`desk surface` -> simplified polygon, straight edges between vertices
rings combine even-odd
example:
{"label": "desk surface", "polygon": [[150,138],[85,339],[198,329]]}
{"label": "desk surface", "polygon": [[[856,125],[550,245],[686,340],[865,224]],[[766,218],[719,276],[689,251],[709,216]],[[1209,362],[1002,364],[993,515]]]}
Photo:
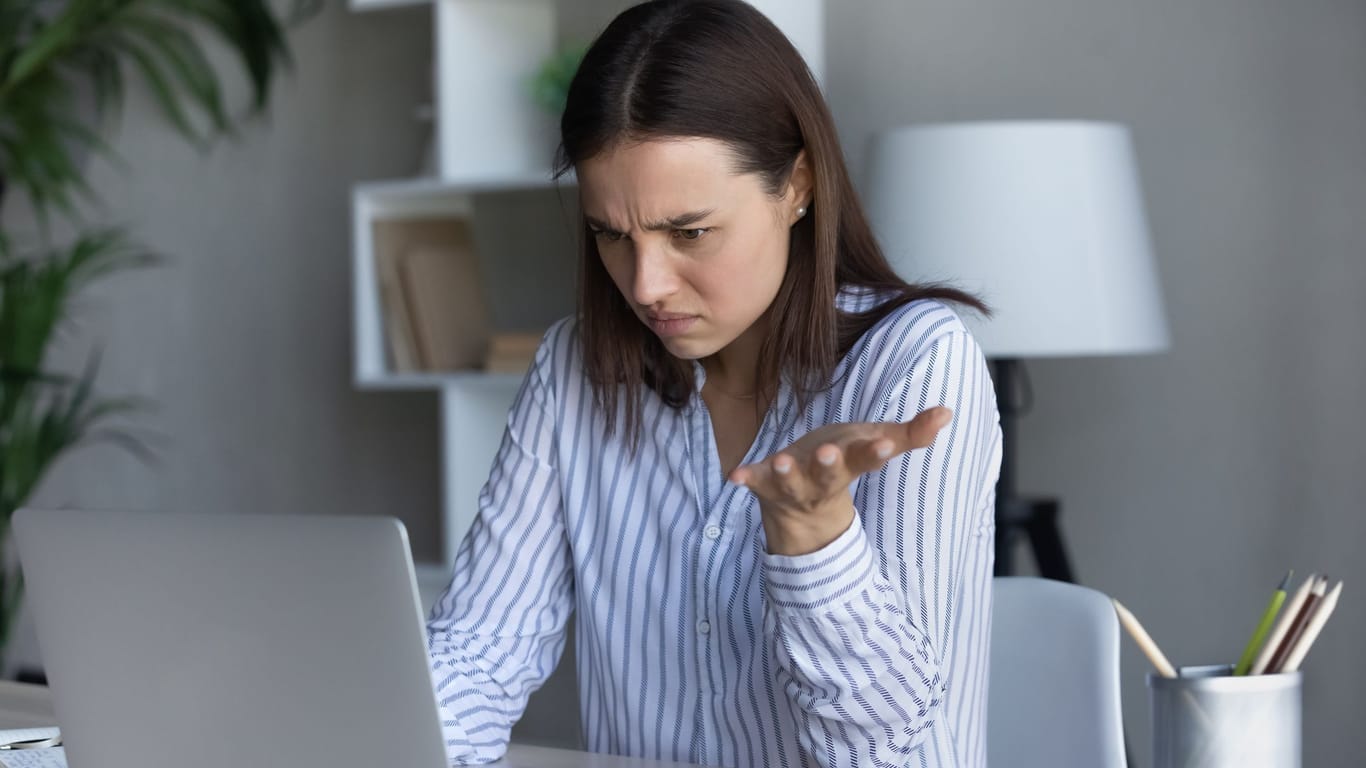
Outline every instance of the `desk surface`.
{"label": "desk surface", "polygon": [[[506,768],[662,768],[682,766],[687,764],[627,758],[583,752],[513,744],[505,758],[491,766]],[[9,729],[52,726],[56,721],[50,693],[47,687],[0,680],[0,729]]]}

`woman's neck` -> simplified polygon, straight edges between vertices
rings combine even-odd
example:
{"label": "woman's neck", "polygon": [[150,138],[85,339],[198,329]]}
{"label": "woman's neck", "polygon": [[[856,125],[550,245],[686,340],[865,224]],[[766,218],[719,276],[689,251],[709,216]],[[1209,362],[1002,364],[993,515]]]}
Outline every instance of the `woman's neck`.
{"label": "woman's neck", "polygon": [[763,339],[759,332],[762,323],[757,323],[728,345],[712,355],[700,361],[706,373],[706,387],[733,398],[753,398],[762,390],[757,363]]}

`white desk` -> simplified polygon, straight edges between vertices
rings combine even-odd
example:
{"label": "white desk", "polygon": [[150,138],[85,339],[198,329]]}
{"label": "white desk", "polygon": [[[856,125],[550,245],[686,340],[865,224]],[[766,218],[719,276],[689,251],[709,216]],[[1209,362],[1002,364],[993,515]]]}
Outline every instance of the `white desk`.
{"label": "white desk", "polygon": [[[686,764],[610,756],[591,753],[513,744],[505,759],[493,764],[505,768],[662,768],[683,766]],[[0,680],[0,729],[40,727],[53,726],[56,721],[49,689],[45,687]]]}

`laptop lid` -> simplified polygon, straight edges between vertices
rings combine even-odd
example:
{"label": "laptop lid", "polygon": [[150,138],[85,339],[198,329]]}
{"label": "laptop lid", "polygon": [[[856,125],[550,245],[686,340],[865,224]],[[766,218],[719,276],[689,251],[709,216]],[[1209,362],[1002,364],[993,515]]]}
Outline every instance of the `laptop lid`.
{"label": "laptop lid", "polygon": [[405,528],[396,519],[301,515],[221,515],[27,509],[16,512],[13,523],[41,651],[71,765],[113,768],[240,768],[244,763],[314,768],[393,766],[432,768],[447,765],[435,694],[430,680],[423,622]]}

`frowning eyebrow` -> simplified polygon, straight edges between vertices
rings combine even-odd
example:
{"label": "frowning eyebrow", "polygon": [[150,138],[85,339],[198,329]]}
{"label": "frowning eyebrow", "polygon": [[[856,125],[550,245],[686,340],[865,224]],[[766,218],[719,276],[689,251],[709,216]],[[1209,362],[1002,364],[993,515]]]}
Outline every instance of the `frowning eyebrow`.
{"label": "frowning eyebrow", "polygon": [[[686,228],[712,215],[715,209],[709,209],[698,211],[688,212],[659,221],[645,223],[641,228],[646,231],[662,231]],[[614,234],[623,234],[604,222],[592,216],[585,215],[585,219],[593,229]]]}

